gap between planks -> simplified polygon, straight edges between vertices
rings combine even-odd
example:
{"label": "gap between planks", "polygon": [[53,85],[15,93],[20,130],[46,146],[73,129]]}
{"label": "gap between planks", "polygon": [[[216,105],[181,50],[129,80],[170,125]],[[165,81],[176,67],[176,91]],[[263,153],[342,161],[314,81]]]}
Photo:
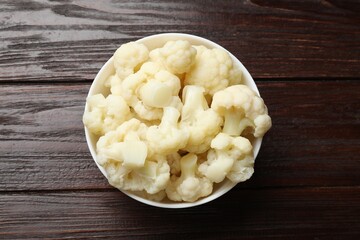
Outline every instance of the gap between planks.
{"label": "gap between planks", "polygon": [[[351,189],[360,189],[360,185],[355,185],[349,186],[351,185],[335,186],[320,186],[311,185],[307,186],[272,186],[250,187],[245,187],[237,186],[232,190],[236,190],[236,187],[238,191],[245,190],[249,191],[256,190],[317,190],[328,190]],[[41,193],[47,194],[48,193],[62,193],[81,192],[85,193],[86,192],[117,192],[121,190],[109,186],[109,188],[98,188],[80,189],[82,188],[76,189],[58,189],[50,190],[52,189],[34,190],[13,190],[7,191],[1,190],[0,195],[6,195],[27,194],[29,195]]]}

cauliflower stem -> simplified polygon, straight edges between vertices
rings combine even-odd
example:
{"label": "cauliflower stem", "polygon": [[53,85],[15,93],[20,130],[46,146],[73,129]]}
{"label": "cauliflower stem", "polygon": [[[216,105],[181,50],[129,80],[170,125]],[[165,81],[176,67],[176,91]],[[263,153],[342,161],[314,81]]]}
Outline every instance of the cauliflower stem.
{"label": "cauliflower stem", "polygon": [[232,136],[237,136],[241,135],[241,134],[245,128],[250,127],[254,127],[254,125],[252,121],[247,118],[244,117],[244,113],[233,108],[229,110],[226,110],[224,117],[224,121],[223,132]]}

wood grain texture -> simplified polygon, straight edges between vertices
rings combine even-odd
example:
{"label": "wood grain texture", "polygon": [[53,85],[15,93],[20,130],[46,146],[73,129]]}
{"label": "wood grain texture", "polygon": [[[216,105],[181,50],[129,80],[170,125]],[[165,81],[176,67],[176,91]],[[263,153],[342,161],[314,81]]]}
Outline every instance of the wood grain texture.
{"label": "wood grain texture", "polygon": [[[360,84],[356,81],[313,81],[277,82],[258,82],[259,89],[268,107],[274,126],[265,137],[261,150],[256,162],[255,174],[251,180],[240,185],[247,188],[290,186],[359,186],[360,161],[359,157],[360,141]],[[87,92],[89,88],[89,84],[79,84],[15,85],[1,85],[3,93],[0,97],[1,106],[0,113],[1,119],[0,132],[0,191],[45,190],[109,188],[105,179],[98,170],[87,149],[81,120]]]}
{"label": "wood grain texture", "polygon": [[82,84],[78,85],[19,85],[1,86],[3,93],[0,97],[1,106],[0,113],[0,156],[1,162],[0,179],[0,190],[16,190],[57,189],[61,188],[70,189],[80,189],[97,188],[107,186],[105,179],[94,164],[85,142],[84,130],[82,126],[82,118],[87,92],[90,86]]}
{"label": "wood grain texture", "polygon": [[41,193],[8,193],[0,195],[0,231],[5,239],[91,239],[95,238],[118,239],[266,239],[355,239],[360,236],[360,223],[359,219],[360,209],[360,190],[357,186],[350,188],[310,188],[259,190],[247,190],[236,188],[224,196],[208,204],[194,208],[173,210],[150,207],[139,203],[129,198],[118,191],[88,191]]}
{"label": "wood grain texture", "polygon": [[360,70],[360,17],[359,3],[355,1],[275,1],[260,0],[240,1],[235,0],[229,1],[145,1],[140,0],[124,1],[88,1],[82,0],[60,1],[20,1],[4,0],[0,2],[0,81],[6,82],[13,81],[90,81],[119,45],[123,43],[157,33],[168,32],[181,32],[199,35],[219,43],[238,57],[256,78],[266,78],[281,77],[285,78],[328,77],[357,78]]}
{"label": "wood grain texture", "polygon": [[[250,0],[209,1],[201,0],[137,0],[123,1],[103,0],[0,0],[0,239],[240,239],[360,239],[360,154],[360,2],[353,0],[290,1]],[[110,186],[97,168],[88,151],[81,120],[87,93],[91,83],[99,69],[122,43],[163,32],[180,32],[198,35],[219,43],[239,58],[257,81],[260,92],[266,103],[273,121],[273,127],[265,137],[256,163],[254,176],[248,181],[238,185],[224,196],[208,204],[189,209],[168,210],[151,207],[136,202]]]}

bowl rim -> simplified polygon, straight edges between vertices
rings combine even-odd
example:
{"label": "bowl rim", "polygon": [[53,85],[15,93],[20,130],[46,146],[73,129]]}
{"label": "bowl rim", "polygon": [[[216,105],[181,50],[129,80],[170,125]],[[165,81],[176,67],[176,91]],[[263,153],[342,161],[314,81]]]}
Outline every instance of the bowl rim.
{"label": "bowl rim", "polygon": [[[190,40],[191,44],[194,45],[193,42],[200,42],[204,45],[225,50],[230,56],[234,64],[239,66],[242,72],[244,80],[246,80],[246,85],[256,92],[260,97],[260,94],[255,82],[245,66],[230,52],[219,44],[205,38],[195,35],[183,33],[161,33],[144,37],[135,41],[136,42],[146,44],[144,42],[156,40],[156,38],[182,39]],[[238,184],[234,183],[227,179],[224,179],[223,188],[215,193],[213,192],[208,196],[200,199],[194,202],[159,202],[147,199],[134,194],[130,191],[118,189],[119,190],[129,197],[142,203],[148,205],[155,207],[176,209],[179,208],[186,208],[198,206],[212,201],[224,195]],[[88,92],[87,97],[94,95],[96,91],[96,85],[101,81],[102,77],[109,68],[113,67],[113,58],[112,56],[101,68],[95,77]],[[107,180],[107,174],[103,167],[99,165],[96,159],[96,146],[92,146],[91,141],[91,134],[84,124],[85,136],[87,145],[93,159],[97,166]],[[256,138],[254,143],[253,150],[254,162],[258,154],[262,143],[262,137],[260,138]],[[86,101],[84,111],[89,108]]]}

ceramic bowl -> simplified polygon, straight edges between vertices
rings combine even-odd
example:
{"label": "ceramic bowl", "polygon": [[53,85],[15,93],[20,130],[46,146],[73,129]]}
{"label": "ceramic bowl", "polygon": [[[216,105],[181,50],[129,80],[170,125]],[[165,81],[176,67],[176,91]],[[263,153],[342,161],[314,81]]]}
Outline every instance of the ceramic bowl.
{"label": "ceramic bowl", "polygon": [[[207,39],[197,36],[188,34],[176,33],[164,33],[150,36],[137,40],[138,43],[141,43],[147,46],[149,50],[163,46],[167,41],[174,40],[187,40],[193,45],[203,45],[209,48],[218,48],[226,50],[232,58],[234,65],[242,70],[244,84],[259,94],[256,84],[250,74],[241,62],[233,55],[221,46]],[[207,203],[218,198],[226,193],[236,185],[227,179],[218,184],[215,184],[214,189],[212,194],[206,197],[192,203],[184,202],[174,202],[169,200],[165,200],[161,202],[152,201],[136,195],[128,191],[121,190],[123,193],[132,198],[147,205],[164,208],[184,208],[191,207]],[[107,95],[109,91],[104,85],[105,80],[111,75],[115,73],[115,70],[113,64],[113,58],[110,58],[102,67],[96,76],[89,90],[88,96],[94,95],[100,93]],[[93,158],[98,167],[105,177],[107,176],[105,171],[96,161],[96,146],[97,138],[89,132],[87,128],[85,127],[86,140],[90,151]],[[256,158],[260,148],[262,140],[260,137],[252,141],[253,145],[254,157]],[[84,107],[87,109],[87,105]]]}

